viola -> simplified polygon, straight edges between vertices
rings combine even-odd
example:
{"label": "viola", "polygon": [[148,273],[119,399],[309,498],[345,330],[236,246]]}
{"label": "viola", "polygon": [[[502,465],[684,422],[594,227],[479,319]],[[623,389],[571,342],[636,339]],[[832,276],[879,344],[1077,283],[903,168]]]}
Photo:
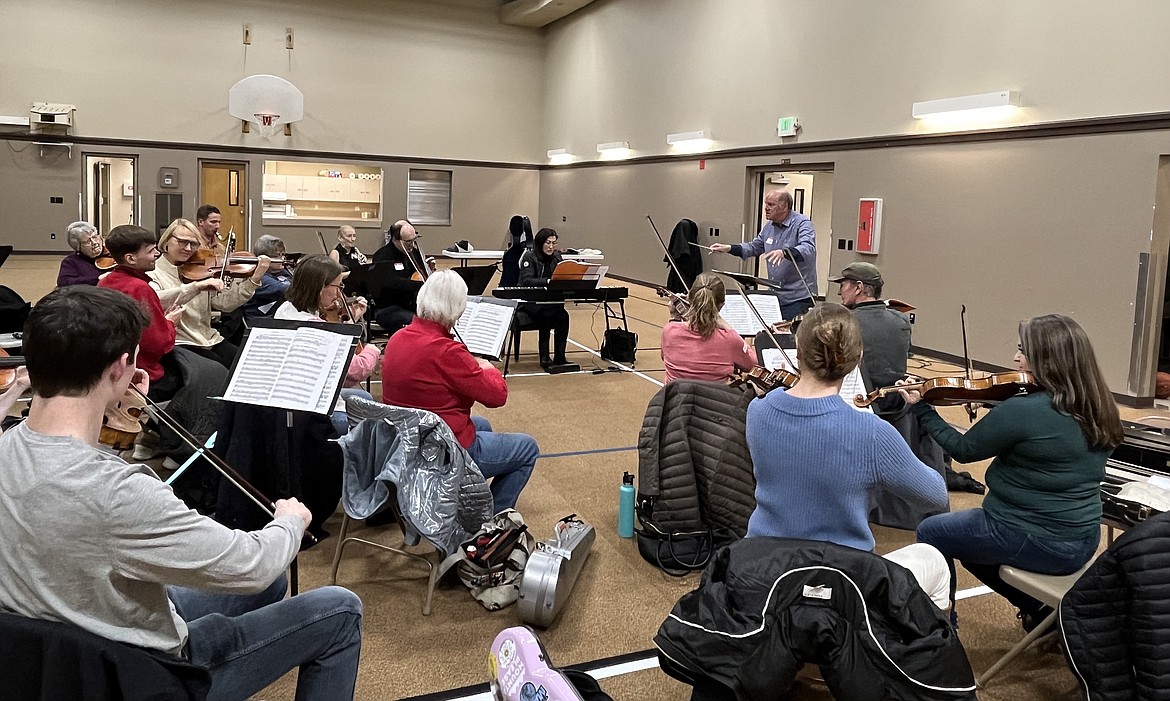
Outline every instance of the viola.
{"label": "viola", "polygon": [[116,265],[116,261],[110,254],[107,248],[103,247],[102,251],[97,258],[93,260],[95,266],[100,270],[112,270]]}
{"label": "viola", "polygon": [[887,387],[876,390],[867,395],[857,395],[854,399],[854,404],[859,407],[866,407],[882,397],[904,390],[917,390],[922,396],[922,401],[935,406],[955,406],[971,403],[1001,402],[1016,396],[1028,394],[1042,390],[1031,373],[1018,371],[993,374],[983,378],[971,379],[961,376],[951,376],[934,378],[920,382]]}
{"label": "viola", "polygon": [[142,429],[143,413],[147,404],[141,394],[128,388],[122,400],[106,410],[98,440],[100,444],[107,445],[118,451],[132,450]]}
{"label": "viola", "polygon": [[783,387],[791,390],[799,380],[799,374],[785,369],[768,370],[767,368],[757,366],[751,370],[742,373],[730,382],[732,387],[740,387],[746,384],[758,389],[761,393],[765,394],[779,387]]}
{"label": "viola", "polygon": [[[236,252],[227,257],[217,255],[208,249],[200,249],[186,262],[179,266],[180,277],[189,282],[193,282],[215,277],[225,276],[235,278],[250,278],[255,272],[260,258],[246,251]],[[271,265],[280,265],[291,268],[295,266],[295,260],[288,258],[271,259]]]}

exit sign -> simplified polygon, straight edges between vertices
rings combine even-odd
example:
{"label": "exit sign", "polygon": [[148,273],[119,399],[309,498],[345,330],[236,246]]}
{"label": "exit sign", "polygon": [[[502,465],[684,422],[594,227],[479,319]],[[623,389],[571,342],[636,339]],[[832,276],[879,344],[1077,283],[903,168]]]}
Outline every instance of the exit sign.
{"label": "exit sign", "polygon": [[782,137],[795,136],[800,126],[798,119],[795,117],[782,117],[778,119],[777,128],[777,133],[778,137]]}

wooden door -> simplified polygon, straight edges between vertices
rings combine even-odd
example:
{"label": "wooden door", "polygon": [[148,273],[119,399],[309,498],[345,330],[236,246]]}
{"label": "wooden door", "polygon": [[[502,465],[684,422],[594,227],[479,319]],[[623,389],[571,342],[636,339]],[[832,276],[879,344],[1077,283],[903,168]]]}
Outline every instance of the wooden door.
{"label": "wooden door", "polygon": [[228,233],[234,229],[237,236],[237,249],[250,248],[251,244],[247,213],[247,162],[200,161],[200,204],[210,204],[219,208],[222,219],[219,234],[221,241],[226,242]]}

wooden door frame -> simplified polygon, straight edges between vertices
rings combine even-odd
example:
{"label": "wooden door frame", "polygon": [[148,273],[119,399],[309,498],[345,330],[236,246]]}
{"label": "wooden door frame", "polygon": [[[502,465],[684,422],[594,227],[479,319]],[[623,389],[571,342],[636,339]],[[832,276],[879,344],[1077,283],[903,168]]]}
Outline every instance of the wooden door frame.
{"label": "wooden door frame", "polygon": [[140,159],[140,154],[134,153],[95,151],[97,152],[82,151],[80,161],[80,167],[82,172],[81,195],[80,200],[83,204],[83,208],[79,213],[78,220],[90,221],[94,214],[92,202],[85,195],[88,191],[89,179],[92,173],[89,164],[89,158],[103,158],[129,160],[132,165],[134,196],[131,206],[136,225],[141,225],[142,214],[140,205],[139,192],[140,175],[139,171]]}

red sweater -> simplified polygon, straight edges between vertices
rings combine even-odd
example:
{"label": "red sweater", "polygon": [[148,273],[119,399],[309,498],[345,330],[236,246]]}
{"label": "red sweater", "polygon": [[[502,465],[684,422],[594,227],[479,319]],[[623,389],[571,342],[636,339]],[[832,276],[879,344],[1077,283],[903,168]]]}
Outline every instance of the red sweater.
{"label": "red sweater", "polygon": [[476,401],[490,408],[503,406],[507,399],[507,385],[499,370],[481,368],[463,344],[456,342],[440,324],[417,317],[409,325],[393,335],[388,342],[382,358],[383,403],[427,410],[439,415],[448,425],[464,448],[470,447],[475,438],[475,429],[471,419],[471,407]]}
{"label": "red sweater", "polygon": [[142,334],[137,362],[137,367],[146,370],[151,381],[156,381],[164,375],[159,359],[174,348],[176,335],[173,324],[167,320],[156,290],[149,285],[150,281],[145,272],[129,268],[119,265],[104,278],[98,282],[98,286],[118,290],[130,296],[136,300],[150,319],[150,324]]}

